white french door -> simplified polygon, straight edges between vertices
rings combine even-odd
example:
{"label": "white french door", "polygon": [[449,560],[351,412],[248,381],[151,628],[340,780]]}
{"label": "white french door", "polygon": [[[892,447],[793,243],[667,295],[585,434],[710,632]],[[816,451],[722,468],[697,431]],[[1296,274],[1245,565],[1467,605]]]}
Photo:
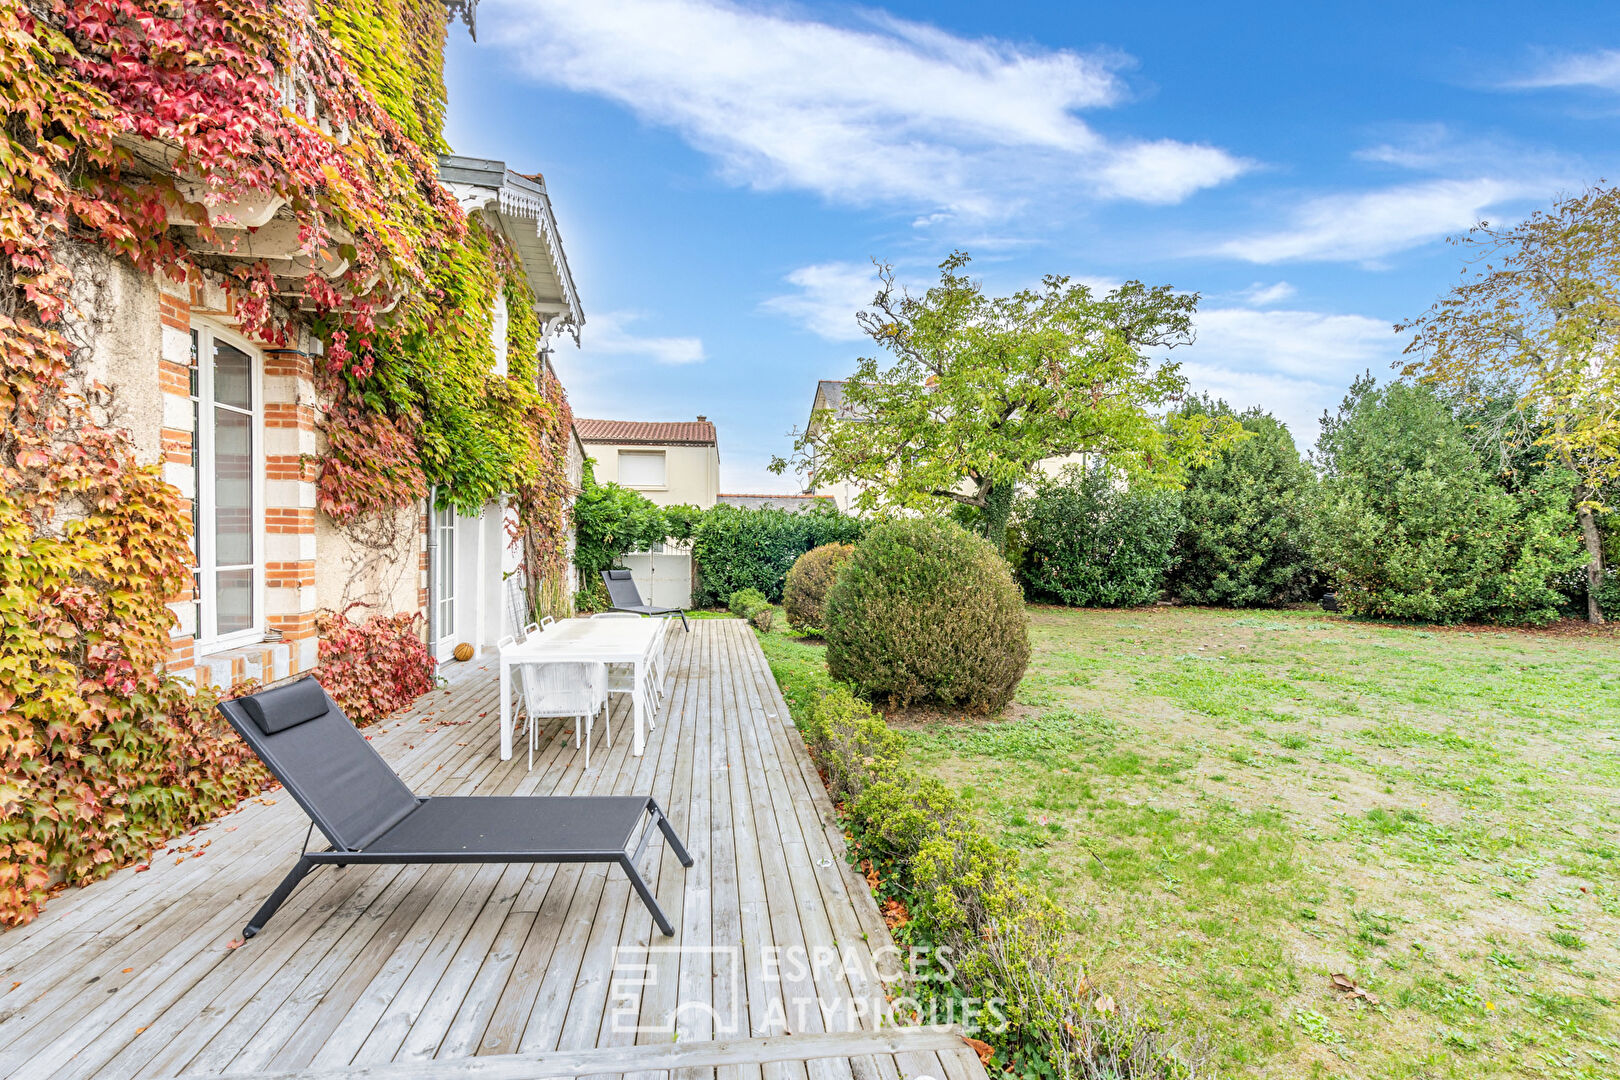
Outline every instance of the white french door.
{"label": "white french door", "polygon": [[435,652],[440,660],[448,659],[457,641],[456,605],[457,529],[457,515],[452,508],[434,508],[431,518],[434,546],[430,587],[430,602],[434,605],[433,622],[435,638]]}
{"label": "white french door", "polygon": [[196,484],[193,506],[195,557],[194,585],[196,635],[199,651],[226,648],[262,639],[264,624],[263,579],[263,481],[261,355],[246,341],[208,324],[193,326],[191,381],[194,427],[192,459]]}

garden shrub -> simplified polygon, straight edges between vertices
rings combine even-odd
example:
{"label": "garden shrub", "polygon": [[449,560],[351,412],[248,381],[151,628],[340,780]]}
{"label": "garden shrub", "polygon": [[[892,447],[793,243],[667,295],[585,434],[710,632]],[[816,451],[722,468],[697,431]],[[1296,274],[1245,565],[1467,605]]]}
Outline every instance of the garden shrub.
{"label": "garden shrub", "polygon": [[1314,577],[1309,532],[1309,505],[1315,477],[1307,462],[1302,459],[1286,426],[1259,407],[1235,414],[1226,403],[1204,399],[1190,405],[1184,412],[1236,418],[1250,436],[1221,450],[1209,464],[1191,468],[1181,498],[1181,524],[1171,582],[1172,594],[1185,603],[1240,607],[1273,606],[1306,598]]}
{"label": "garden shrub", "polygon": [[802,553],[828,543],[852,543],[863,535],[866,523],[823,505],[802,513],[770,508],[752,509],[720,505],[705,512],[692,528],[693,556],[699,578],[693,604],[701,608],[722,604],[736,589],[756,588],[773,602],[781,600],[786,574]]}
{"label": "garden shrub", "polygon": [[803,713],[802,726],[851,837],[854,857],[877,871],[879,896],[903,904],[907,919],[895,932],[900,944],[944,950],[954,971],[948,981],[930,979],[906,988],[920,1003],[946,1009],[962,1001],[1000,1001],[1008,1024],[1003,1032],[983,1032],[998,1053],[995,1065],[1021,1077],[1067,1076],[1180,1080],[1198,1075],[1201,1046],[1185,1047],[1163,1028],[1133,1011],[1126,1002],[1106,1006],[1067,944],[1071,925],[1059,906],[1021,879],[1017,854],[989,839],[953,793],[938,781],[904,768],[904,739],[844,686],[819,695]]}
{"label": "garden shrub", "polygon": [[783,607],[788,623],[797,630],[819,629],[823,622],[823,609],[826,593],[836,579],[839,569],[853,553],[854,545],[834,543],[821,545],[799,556],[789,571],[783,588]]}
{"label": "garden shrub", "polygon": [[666,539],[668,525],[663,510],[640,493],[613,483],[597,483],[591,461],[586,460],[579,493],[573,511],[576,536],[574,558],[582,589],[588,591],[601,584],[600,573],[618,565],[623,556],[632,551],[647,550]]}
{"label": "garden shrub", "polygon": [[1318,559],[1335,583],[1341,606],[1352,614],[1444,622],[1474,619],[1514,624],[1538,624],[1556,618],[1565,599],[1554,583],[1585,560],[1570,503],[1574,477],[1558,469],[1541,472],[1537,481],[1510,492],[1498,484],[1446,404],[1428,387],[1398,382],[1379,388],[1370,377],[1357,380],[1335,417],[1326,418],[1318,448],[1323,475],[1316,508]]}
{"label": "garden shrub", "polygon": [[742,619],[748,619],[761,608],[769,606],[769,602],[763,593],[753,588],[745,588],[732,593],[729,599],[728,608],[733,614]]}
{"label": "garden shrub", "polygon": [[1075,606],[1127,607],[1153,603],[1163,594],[1166,576],[1172,567],[1175,540],[1181,525],[1178,493],[1137,486],[1121,487],[1106,466],[1084,469],[1070,465],[1057,478],[1040,479],[1020,507],[1018,516],[1023,550],[1020,575],[1033,597]]}
{"label": "garden shrub", "polygon": [[316,621],[319,632],[319,666],[314,673],[322,686],[355,725],[361,727],[376,723],[411,704],[415,699],[433,688],[436,659],[423,640],[421,614],[374,615],[359,624],[349,619],[346,612],[323,612]]}
{"label": "garden shrub", "polygon": [[824,617],[828,667],[833,678],[851,683],[861,694],[886,697],[897,704],[926,699],[985,713],[1005,706],[1027,667],[1030,650],[1024,601],[1005,561],[987,541],[942,518],[908,518],[876,524],[846,562],[825,600]]}

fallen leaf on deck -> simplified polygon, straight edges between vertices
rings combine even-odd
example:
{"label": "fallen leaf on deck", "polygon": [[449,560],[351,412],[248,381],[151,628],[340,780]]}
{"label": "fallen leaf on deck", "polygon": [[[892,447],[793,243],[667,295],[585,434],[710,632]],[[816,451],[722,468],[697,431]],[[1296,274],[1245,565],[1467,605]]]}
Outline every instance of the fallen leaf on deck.
{"label": "fallen leaf on deck", "polygon": [[131,973],[135,970],[131,967],[132,968],[128,968],[122,969],[122,973]]}
{"label": "fallen leaf on deck", "polygon": [[227,943],[226,948],[229,950],[233,950],[240,947],[245,943],[245,939],[241,938],[234,938]]}
{"label": "fallen leaf on deck", "polygon": [[991,1063],[995,1050],[987,1043],[976,1038],[964,1036],[964,1040],[978,1056],[982,1066],[988,1067]]}
{"label": "fallen leaf on deck", "polygon": [[138,865],[134,868],[134,872],[137,873],[144,872],[150,869],[149,864],[143,864]]}
{"label": "fallen leaf on deck", "polygon": [[904,925],[910,921],[909,911],[903,903],[894,899],[889,899],[883,903],[883,918],[888,928],[892,930]]}

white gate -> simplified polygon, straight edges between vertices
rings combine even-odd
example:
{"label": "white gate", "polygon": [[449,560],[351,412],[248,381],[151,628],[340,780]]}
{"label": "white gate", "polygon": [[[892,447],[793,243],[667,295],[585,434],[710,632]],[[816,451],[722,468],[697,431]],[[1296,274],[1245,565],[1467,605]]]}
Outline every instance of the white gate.
{"label": "white gate", "polygon": [[623,557],[621,564],[632,572],[633,579],[641,595],[648,604],[662,607],[689,608],[691,604],[692,560],[690,549],[662,547],[652,552],[633,552]]}

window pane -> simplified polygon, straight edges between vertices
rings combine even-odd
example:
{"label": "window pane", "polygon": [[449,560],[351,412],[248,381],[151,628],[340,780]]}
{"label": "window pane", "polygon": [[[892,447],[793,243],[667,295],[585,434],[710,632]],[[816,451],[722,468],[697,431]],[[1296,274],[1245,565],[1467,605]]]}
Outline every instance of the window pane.
{"label": "window pane", "polygon": [[224,342],[215,340],[214,345],[214,396],[216,403],[243,409],[252,409],[251,359],[248,354]]}
{"label": "window pane", "polygon": [[630,487],[665,487],[665,457],[663,452],[620,451],[618,457],[618,483]]}
{"label": "window pane", "polygon": [[215,565],[223,567],[253,563],[252,520],[252,450],[251,417],[217,406],[214,410],[214,473]]}
{"label": "window pane", "polygon": [[216,576],[215,602],[216,606],[216,632],[221,635],[251,629],[254,625],[252,568],[235,570],[219,571]]}

